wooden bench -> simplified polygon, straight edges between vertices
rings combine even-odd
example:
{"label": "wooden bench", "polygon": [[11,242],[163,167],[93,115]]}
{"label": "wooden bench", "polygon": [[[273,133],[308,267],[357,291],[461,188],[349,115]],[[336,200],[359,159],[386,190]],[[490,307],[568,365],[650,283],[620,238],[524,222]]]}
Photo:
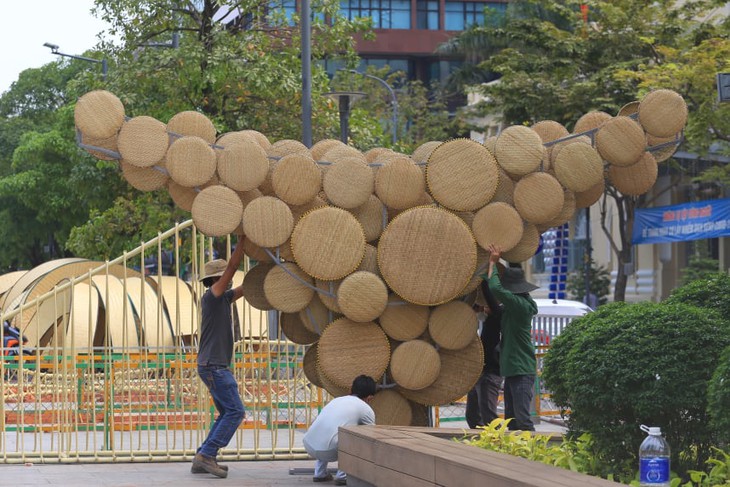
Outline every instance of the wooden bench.
{"label": "wooden bench", "polygon": [[553,487],[557,486],[574,487],[617,487],[617,483],[505,454],[487,451],[476,447],[455,442],[450,439],[464,437],[464,430],[385,426],[349,426],[339,428],[339,468],[348,473],[348,487],[424,487],[428,486],[459,487],[481,486],[498,487]]}

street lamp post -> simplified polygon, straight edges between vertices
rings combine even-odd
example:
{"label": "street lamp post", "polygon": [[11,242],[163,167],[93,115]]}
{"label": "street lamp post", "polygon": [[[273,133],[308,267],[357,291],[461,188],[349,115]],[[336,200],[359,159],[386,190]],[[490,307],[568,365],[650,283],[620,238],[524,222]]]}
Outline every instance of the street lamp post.
{"label": "street lamp post", "polygon": [[313,140],[312,131],[312,80],[311,57],[311,9],[310,0],[302,0],[301,5],[301,34],[302,78],[302,143],[311,149]]}
{"label": "street lamp post", "polygon": [[102,68],[102,74],[103,80],[106,80],[107,70],[107,62],[105,58],[100,60],[92,58],[82,56],[72,55],[60,52],[59,51],[59,46],[51,43],[45,42],[43,46],[50,48],[52,53],[53,54],[74,59],[82,60],[88,62],[101,64]]}
{"label": "street lamp post", "polygon": [[332,98],[338,102],[340,123],[340,139],[344,144],[348,144],[349,126],[350,104],[355,101],[367,95],[362,92],[330,92],[323,94]]}
{"label": "street lamp post", "polygon": [[376,76],[354,70],[349,70],[349,72],[362,75],[362,76],[373,79],[381,83],[388,91],[391,97],[392,109],[392,142],[394,146],[397,141],[397,132],[398,110],[398,104],[396,95],[394,91],[390,85],[384,80]]}

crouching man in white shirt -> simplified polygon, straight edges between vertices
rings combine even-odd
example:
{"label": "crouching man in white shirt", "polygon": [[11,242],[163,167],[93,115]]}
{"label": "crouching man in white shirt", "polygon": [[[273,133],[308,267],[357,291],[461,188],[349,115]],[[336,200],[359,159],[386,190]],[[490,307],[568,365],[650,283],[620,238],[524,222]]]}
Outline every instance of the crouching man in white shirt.
{"label": "crouching man in white shirt", "polygon": [[[303,439],[304,446],[309,455],[316,459],[313,482],[323,482],[332,480],[332,476],[327,471],[328,462],[337,461],[338,457],[338,427],[349,425],[375,425],[375,415],[373,410],[368,404],[376,392],[376,384],[373,378],[365,375],[361,375],[354,379],[351,389],[351,395],[333,399],[324,407],[310,427]],[[334,485],[346,485],[346,473],[338,470],[334,478]]]}

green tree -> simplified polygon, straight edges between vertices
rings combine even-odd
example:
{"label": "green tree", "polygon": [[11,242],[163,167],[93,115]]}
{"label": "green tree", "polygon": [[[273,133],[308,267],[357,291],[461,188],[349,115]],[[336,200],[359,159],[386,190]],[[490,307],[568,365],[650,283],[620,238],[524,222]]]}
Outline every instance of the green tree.
{"label": "green tree", "polygon": [[[596,265],[595,261],[591,259],[589,265],[589,274],[588,278],[590,285],[590,292],[596,296],[599,305],[606,304],[610,293],[610,273],[603,265]],[[567,289],[573,299],[584,302],[586,288],[585,269],[578,269],[569,276],[567,285]]]}
{"label": "green tree", "polygon": [[66,85],[86,67],[78,63],[51,63],[41,68],[25,70],[0,99],[0,218],[0,234],[3,244],[0,248],[0,269],[28,268],[39,264],[50,258],[68,255],[63,246],[72,227],[84,222],[90,207],[108,205],[113,200],[109,192],[115,190],[113,182],[118,180],[116,166],[98,161],[77,148],[74,142],[73,113],[67,102]]}
{"label": "green tree", "polygon": [[[514,8],[522,13],[507,17],[507,21],[495,26],[475,27],[466,31],[459,37],[472,36],[460,48],[471,49],[477,56],[474,46],[485,45],[496,46],[475,58],[484,78],[490,73],[499,76],[499,82],[480,86],[475,89],[486,97],[481,104],[465,113],[466,118],[481,114],[497,114],[508,124],[531,124],[541,120],[556,120],[571,130],[580,116],[593,109],[615,114],[625,104],[637,99],[645,89],[638,78],[627,74],[637,72],[647,67],[666,63],[666,49],[680,45],[699,46],[706,39],[691,36],[693,32],[702,31],[719,37],[719,31],[708,21],[701,20],[710,9],[723,3],[710,0],[698,0],[679,3],[673,1],[627,0],[582,2],[577,1],[557,2],[546,0],[519,0]],[[623,301],[627,283],[626,264],[631,263],[632,254],[631,231],[635,208],[646,205],[646,198],[624,195],[609,184],[606,195],[614,201],[619,217],[619,231],[617,236],[605,223],[609,209],[605,202],[601,207],[603,229],[617,258],[617,274],[613,300]],[[587,18],[582,17],[581,6],[587,7]],[[658,82],[650,85],[654,88],[669,86]],[[524,15],[531,11],[540,15]]]}
{"label": "green tree", "polygon": [[636,464],[638,449],[644,435],[639,429],[640,423],[660,426],[672,448],[672,468],[683,476],[690,469],[701,469],[717,441],[713,428],[708,423],[708,387],[722,352],[730,343],[730,323],[713,310],[675,301],[659,303],[610,303],[572,322],[554,342],[545,359],[543,376],[547,387],[560,407],[570,410],[569,425],[571,433],[590,432],[601,459],[609,465],[629,465],[633,473]]}

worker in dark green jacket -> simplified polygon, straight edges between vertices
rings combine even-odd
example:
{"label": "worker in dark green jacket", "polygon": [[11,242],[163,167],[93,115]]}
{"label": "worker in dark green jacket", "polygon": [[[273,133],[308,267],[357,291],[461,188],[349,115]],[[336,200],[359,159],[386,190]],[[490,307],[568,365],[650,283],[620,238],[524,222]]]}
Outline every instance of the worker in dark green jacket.
{"label": "worker in dark green jacket", "polygon": [[537,305],[528,293],[540,287],[525,281],[524,270],[520,267],[506,267],[502,276],[494,270],[501,257],[501,249],[492,245],[490,249],[488,274],[482,278],[488,279],[489,288],[497,300],[503,305],[502,324],[502,335],[500,355],[500,370],[505,379],[504,386],[504,396],[505,418],[511,420],[508,426],[511,430],[535,431],[529,410],[533,399],[536,373],[536,363],[535,350],[531,336],[532,318],[538,312]]}

